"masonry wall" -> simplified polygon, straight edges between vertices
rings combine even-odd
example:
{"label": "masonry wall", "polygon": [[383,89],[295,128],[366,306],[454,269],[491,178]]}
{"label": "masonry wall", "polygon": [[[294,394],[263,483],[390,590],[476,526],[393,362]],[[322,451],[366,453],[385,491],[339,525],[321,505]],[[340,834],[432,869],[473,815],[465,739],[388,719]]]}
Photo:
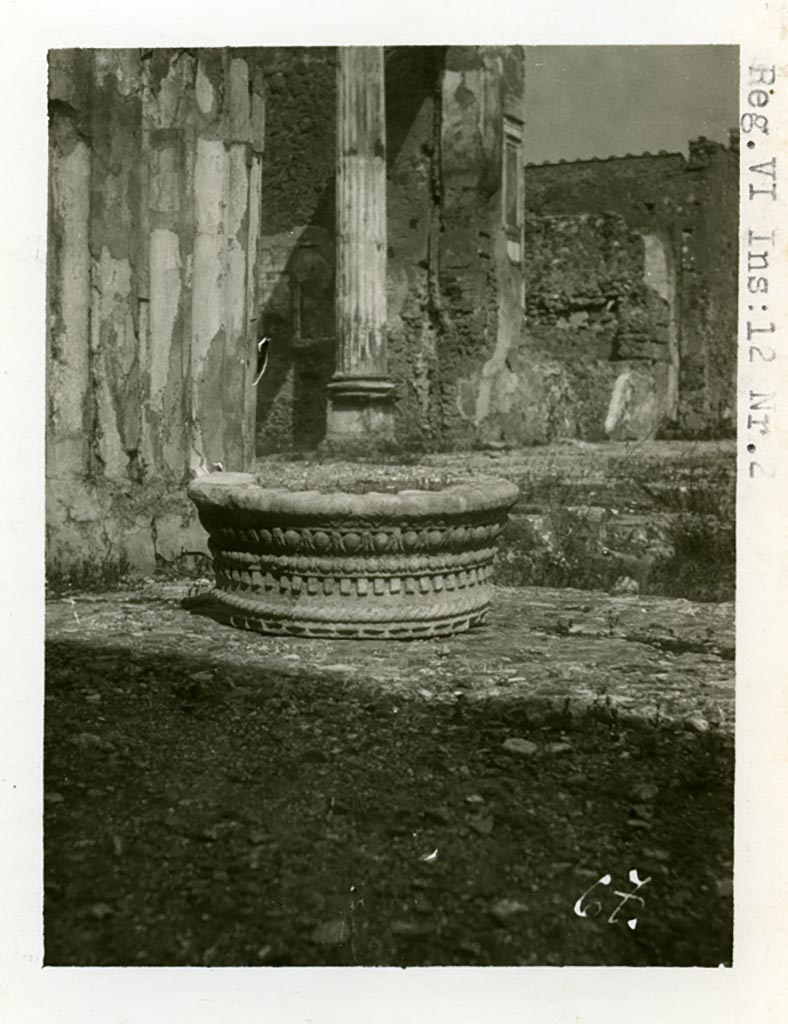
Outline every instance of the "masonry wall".
{"label": "masonry wall", "polygon": [[439,444],[444,432],[441,395],[438,387],[441,369],[438,348],[441,331],[438,268],[442,218],[445,214],[440,169],[441,82],[445,57],[444,47],[399,47],[386,50],[387,217],[388,231],[387,289],[387,324],[389,372],[396,385],[396,437],[403,449]]}
{"label": "masonry wall", "polygon": [[241,470],[254,459],[254,394],[257,293],[256,274],[264,120],[263,84],[251,52],[222,50],[60,50],[49,54],[49,201],[47,300],[47,559],[50,571],[87,565],[94,573],[118,564],[148,569],[205,546],[183,493],[186,480],[216,463]]}
{"label": "masonry wall", "polygon": [[525,262],[526,326],[508,350],[503,367],[491,378],[485,427],[489,441],[507,445],[540,444],[571,438],[591,440],[632,439],[654,436],[661,424],[676,417],[676,338],[672,327],[674,296],[666,262],[654,258],[664,253],[660,239],[631,229],[619,214],[555,216],[527,216],[525,226]]}
{"label": "masonry wall", "polygon": [[502,439],[510,443],[538,443],[567,438],[593,440],[637,438],[654,435],[661,424],[675,414],[675,353],[671,330],[671,290],[667,274],[657,281],[650,272],[654,262],[649,249],[660,247],[659,238],[644,237],[617,214],[592,215],[580,214],[526,218],[526,330],[509,363],[512,379],[506,400],[502,396]]}
{"label": "masonry wall", "polygon": [[260,309],[260,335],[269,338],[269,366],[257,389],[257,453],[316,446],[324,436],[326,411],[325,387],[333,371],[335,331],[334,314],[335,219],[336,48],[272,47],[257,51],[268,95],[258,273]]}
{"label": "masonry wall", "polygon": [[[395,428],[400,448],[453,447],[471,444],[484,434],[489,407],[489,377],[497,371],[522,328],[522,262],[509,259],[501,219],[503,114],[523,119],[522,51],[516,47],[392,47],[385,50],[388,250],[387,295],[389,373],[395,383]],[[258,452],[315,448],[325,433],[325,386],[333,373],[334,331],[333,288],[334,266],[335,50],[267,49],[262,57],[269,98],[264,169],[260,286],[266,337],[271,337],[271,362],[258,392]],[[311,119],[311,128],[303,133],[299,127]]]}
{"label": "masonry wall", "polygon": [[738,139],[733,137],[729,148],[703,139],[692,141],[688,161],[680,154],[664,153],[577,162],[526,166],[526,209],[534,215],[620,214],[629,226],[662,246],[668,275],[675,281],[674,325],[677,349],[676,416],[661,429],[684,436],[729,434],[735,427],[738,233]]}
{"label": "masonry wall", "polygon": [[711,144],[697,143],[691,147],[687,178],[697,181],[690,194],[698,203],[698,214],[689,231],[684,231],[681,257],[682,289],[681,334],[682,380],[680,427],[689,433],[735,433],[738,309],[738,193],[739,179],[737,142],[730,151]]}
{"label": "masonry wall", "polygon": [[439,271],[442,329],[439,346],[440,386],[445,444],[467,446],[495,440],[498,436],[496,398],[501,379],[508,377],[507,358],[520,338],[523,325],[523,253],[521,236],[513,250],[504,228],[503,187],[504,117],[524,122],[524,65],[521,47],[458,47],[449,49],[442,85],[441,166],[443,215],[439,254]]}

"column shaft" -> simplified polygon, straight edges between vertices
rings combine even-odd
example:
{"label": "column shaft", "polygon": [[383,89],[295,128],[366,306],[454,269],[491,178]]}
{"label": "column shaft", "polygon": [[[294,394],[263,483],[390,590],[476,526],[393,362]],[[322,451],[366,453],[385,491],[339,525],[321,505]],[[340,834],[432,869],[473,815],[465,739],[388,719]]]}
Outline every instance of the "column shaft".
{"label": "column shaft", "polygon": [[386,347],[386,180],[384,78],[383,52],[381,47],[340,48],[337,83],[337,174],[336,197],[337,227],[336,316],[337,341],[335,373],[329,387],[328,437],[368,437],[369,431],[391,433],[390,395],[394,385],[388,378]]}

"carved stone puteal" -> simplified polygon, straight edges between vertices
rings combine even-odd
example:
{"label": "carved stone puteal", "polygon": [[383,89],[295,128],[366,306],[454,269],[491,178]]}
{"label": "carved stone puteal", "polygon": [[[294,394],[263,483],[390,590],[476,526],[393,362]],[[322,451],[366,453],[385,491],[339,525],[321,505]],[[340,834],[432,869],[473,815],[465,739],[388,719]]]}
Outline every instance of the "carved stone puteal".
{"label": "carved stone puteal", "polygon": [[231,624],[266,633],[321,637],[429,637],[461,632],[483,622],[493,594],[492,565],[498,537],[519,491],[507,480],[484,476],[448,476],[426,467],[385,466],[385,478],[369,479],[369,466],[324,463],[317,466],[277,469],[281,481],[248,474],[214,473],[194,480],[187,491],[209,536],[216,578],[214,597]]}

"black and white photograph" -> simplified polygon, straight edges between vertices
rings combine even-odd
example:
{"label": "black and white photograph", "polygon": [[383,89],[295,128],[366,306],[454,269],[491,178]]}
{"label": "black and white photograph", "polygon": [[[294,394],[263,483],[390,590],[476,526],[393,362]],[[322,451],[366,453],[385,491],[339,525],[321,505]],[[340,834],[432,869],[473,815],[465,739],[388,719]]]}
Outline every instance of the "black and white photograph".
{"label": "black and white photograph", "polygon": [[[24,763],[10,740],[8,848],[31,850],[39,880],[18,874],[39,919],[30,960],[50,986],[85,985],[96,1011],[116,977],[155,1006],[151,984],[230,984],[277,987],[397,977],[446,983],[467,968],[510,968],[506,984],[525,986],[548,968],[685,968],[677,977],[712,986],[711,1016],[759,960],[745,931],[771,902],[753,880],[786,892],[768,852],[786,837],[769,727],[780,717],[778,599],[757,588],[785,575],[786,538],[775,505],[786,463],[781,419],[784,233],[781,169],[784,69],[747,35],[567,38],[430,32],[421,43],[388,31],[312,37],[236,30],[211,42],[198,21],[193,33],[128,32],[126,46],[84,29],[37,40],[39,176],[31,185],[41,216],[23,237],[38,266],[31,398],[17,396],[41,431],[37,490],[9,471],[9,492],[33,531],[41,565],[21,573],[22,533],[10,526],[4,649],[10,678],[28,673],[31,716],[11,728],[38,746]],[[394,987],[365,1003],[365,1019],[394,1020]],[[119,995],[106,1020],[157,1020]],[[26,663],[12,639],[31,620],[41,623]],[[325,1009],[265,1018],[336,1024]],[[25,455],[9,398],[7,445]],[[14,683],[2,712],[10,725],[23,706]],[[579,1004],[535,1020],[583,1020]],[[601,971],[628,986],[655,973]],[[73,1020],[60,1008],[51,994],[42,1020]],[[37,831],[23,838],[22,789]],[[601,973],[555,971],[569,985]],[[504,983],[501,972],[485,970],[475,985]]]}
{"label": "black and white photograph", "polygon": [[49,207],[47,285],[47,637],[45,735],[45,951],[51,965],[487,966],[588,965],[716,966],[732,959],[736,364],[738,233],[738,52],[736,47],[539,47],[485,46],[54,50],[49,53]]}

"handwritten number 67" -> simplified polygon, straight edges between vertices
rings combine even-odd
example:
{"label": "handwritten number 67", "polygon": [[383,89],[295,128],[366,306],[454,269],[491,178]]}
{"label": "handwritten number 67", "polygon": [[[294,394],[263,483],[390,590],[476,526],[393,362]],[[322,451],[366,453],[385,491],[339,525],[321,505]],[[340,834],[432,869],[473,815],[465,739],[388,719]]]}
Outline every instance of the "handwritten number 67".
{"label": "handwritten number 67", "polygon": [[[576,902],[573,909],[575,914],[580,917],[596,917],[602,909],[601,903],[597,898],[585,902],[589,896],[597,886],[610,886],[613,877],[608,873],[603,876],[588,889]],[[645,902],[641,896],[637,895],[638,891],[651,881],[651,877],[641,880],[638,875],[637,869],[632,868],[629,873],[629,881],[635,885],[635,889],[630,892],[625,892],[614,890],[614,895],[620,897],[620,901],[608,918],[608,923],[612,924],[616,922],[618,913],[629,901],[634,900],[644,906]]]}

